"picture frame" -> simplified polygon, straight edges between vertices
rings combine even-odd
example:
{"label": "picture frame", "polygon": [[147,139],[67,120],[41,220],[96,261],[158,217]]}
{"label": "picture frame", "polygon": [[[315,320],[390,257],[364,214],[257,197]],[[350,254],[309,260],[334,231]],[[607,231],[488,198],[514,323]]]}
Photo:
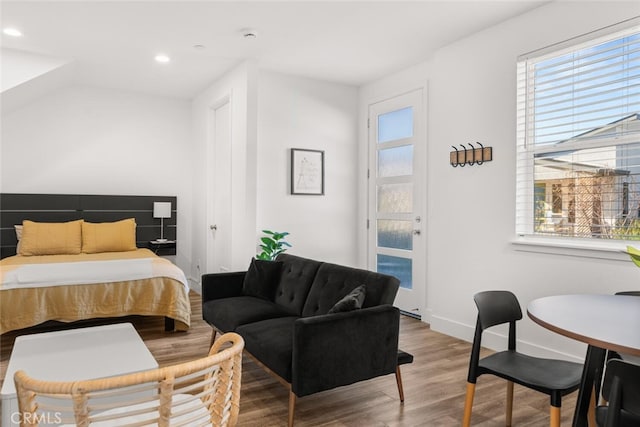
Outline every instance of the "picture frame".
{"label": "picture frame", "polygon": [[292,195],[324,195],[324,151],[307,149],[291,148],[291,162],[290,187]]}

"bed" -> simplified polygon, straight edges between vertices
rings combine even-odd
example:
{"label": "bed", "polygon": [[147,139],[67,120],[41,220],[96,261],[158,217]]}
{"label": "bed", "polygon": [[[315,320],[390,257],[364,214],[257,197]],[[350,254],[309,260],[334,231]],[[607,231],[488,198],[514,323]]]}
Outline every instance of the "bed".
{"label": "bed", "polygon": [[[133,315],[162,316],[169,320],[165,324],[166,329],[185,330],[189,328],[191,313],[188,282],[183,272],[169,260],[158,256],[146,247],[150,241],[160,235],[160,222],[152,217],[153,201],[169,201],[176,207],[175,197],[0,194],[1,253],[0,268],[0,334],[10,331],[37,325],[50,320],[65,322],[96,318],[106,318]],[[175,222],[170,220],[165,235],[175,240]]]}

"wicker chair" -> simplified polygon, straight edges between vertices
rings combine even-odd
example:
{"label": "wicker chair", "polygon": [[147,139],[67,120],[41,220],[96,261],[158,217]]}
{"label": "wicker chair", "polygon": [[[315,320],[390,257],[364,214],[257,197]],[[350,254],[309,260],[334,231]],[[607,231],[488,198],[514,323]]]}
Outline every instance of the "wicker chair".
{"label": "wicker chair", "polygon": [[36,426],[40,423],[67,424],[82,426],[92,425],[111,426],[153,425],[162,426],[234,426],[238,419],[241,378],[242,353],[245,341],[236,333],[228,333],[221,336],[212,346],[208,357],[167,367],[113,377],[69,382],[40,381],[29,377],[25,372],[19,371],[14,375],[22,426]]}

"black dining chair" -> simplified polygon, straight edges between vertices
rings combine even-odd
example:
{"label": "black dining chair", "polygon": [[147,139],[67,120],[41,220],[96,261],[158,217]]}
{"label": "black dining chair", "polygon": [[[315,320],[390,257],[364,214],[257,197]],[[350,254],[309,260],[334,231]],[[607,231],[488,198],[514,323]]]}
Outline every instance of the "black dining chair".
{"label": "black dining chair", "polygon": [[[633,362],[634,363],[640,363],[640,359],[636,356],[631,356],[624,354],[622,354],[612,350],[607,350],[605,361],[605,366],[611,359],[621,359]],[[600,396],[600,390],[602,381],[603,369],[598,369],[596,380],[596,394]],[[640,291],[620,291],[615,293],[615,295],[619,295],[632,296],[640,297]]]}
{"label": "black dining chair", "polygon": [[[640,359],[636,356],[631,356],[623,354],[619,354],[614,352],[612,352],[614,355],[617,354],[617,358],[621,358],[621,359],[630,361],[634,363],[638,364],[640,363]],[[640,291],[620,291],[615,293],[615,295],[622,295],[640,297]]]}
{"label": "black dining chair", "polygon": [[[615,295],[632,296],[640,297],[640,291],[620,291],[615,293]],[[608,351],[606,360],[608,361],[614,358],[615,358],[619,359],[623,357],[618,353],[614,351]]]}
{"label": "black dining chair", "polygon": [[[608,351],[607,352],[606,361],[605,363],[612,359],[624,359],[629,357],[630,356],[623,355],[617,352],[610,350]],[[640,297],[640,291],[620,291],[615,293],[615,295],[633,296]],[[600,374],[599,378],[601,379],[602,377]]]}
{"label": "black dining chair", "polygon": [[620,359],[612,359],[607,364],[604,382],[603,381],[602,394],[604,399],[608,400],[608,405],[603,405],[597,407],[596,414],[596,420],[599,427],[636,427],[640,426],[640,366]]}
{"label": "black dining chair", "polygon": [[[516,322],[522,318],[522,312],[516,296],[508,291],[484,291],[473,296],[478,310],[478,315],[470,360],[463,423],[463,427],[470,426],[475,387],[478,377],[484,374],[491,374],[507,380],[506,425],[511,426],[513,401],[513,383],[550,395],[550,426],[560,427],[560,412],[562,396],[577,390],[580,384],[583,366],[581,364],[559,360],[538,358],[516,352]],[[481,359],[480,353],[482,334],[488,327],[509,323],[508,350],[497,352]]]}
{"label": "black dining chair", "polygon": [[[607,362],[612,359],[616,358],[617,359],[622,359],[629,358],[629,356],[623,355],[617,352],[611,350],[607,352],[607,356],[606,358]],[[619,295],[630,296],[640,297],[640,291],[620,291],[615,293],[615,295]]]}

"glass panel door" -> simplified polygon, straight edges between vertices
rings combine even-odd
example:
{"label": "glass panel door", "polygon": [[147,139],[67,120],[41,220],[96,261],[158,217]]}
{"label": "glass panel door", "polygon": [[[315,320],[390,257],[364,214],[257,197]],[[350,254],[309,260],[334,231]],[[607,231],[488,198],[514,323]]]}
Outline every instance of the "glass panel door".
{"label": "glass panel door", "polygon": [[369,256],[370,268],[396,277],[400,280],[400,289],[395,303],[400,309],[413,315],[420,316],[424,302],[424,244],[421,235],[423,227],[421,216],[423,197],[423,176],[418,171],[417,167],[420,153],[424,150],[422,118],[422,90],[419,90],[371,105],[369,117],[370,128],[369,233]]}

